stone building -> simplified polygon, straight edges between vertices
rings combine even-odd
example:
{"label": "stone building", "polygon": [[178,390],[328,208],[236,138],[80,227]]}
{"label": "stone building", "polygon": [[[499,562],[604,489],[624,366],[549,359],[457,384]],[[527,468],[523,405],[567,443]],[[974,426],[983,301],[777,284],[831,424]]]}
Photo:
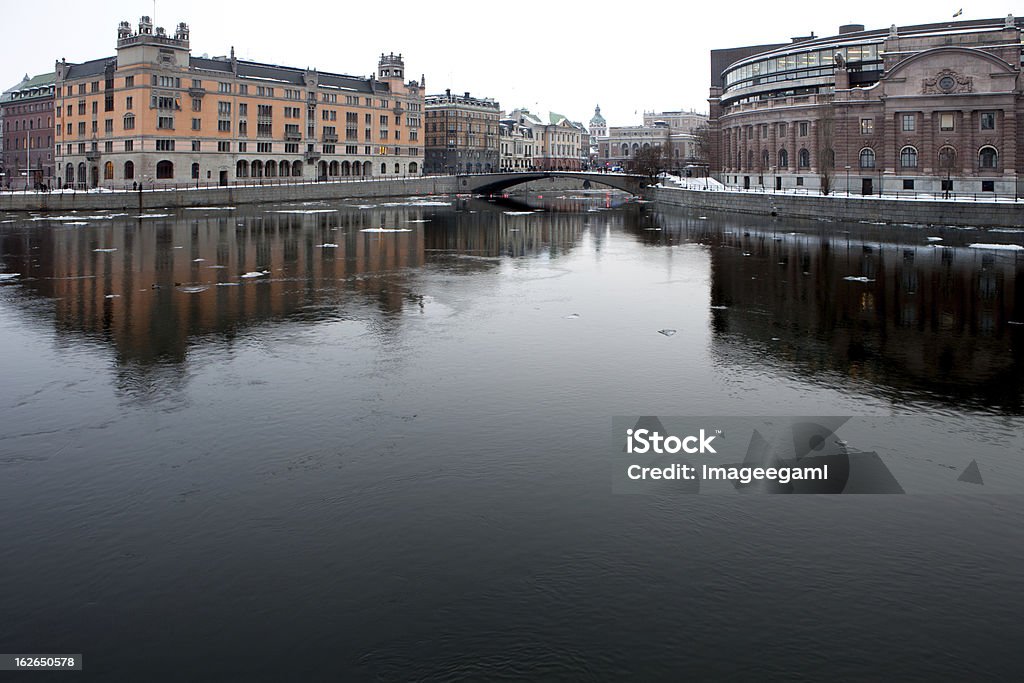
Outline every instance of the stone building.
{"label": "stone building", "polygon": [[3,187],[13,189],[31,189],[54,184],[54,72],[30,78],[26,75],[22,82],[4,92],[0,100],[0,117],[3,121],[2,143],[3,149],[2,167],[4,175],[0,181]]}
{"label": "stone building", "polygon": [[533,170],[535,166],[534,156],[536,143],[533,128],[527,125],[524,118],[515,118],[503,117],[499,123],[500,139],[500,170],[504,172],[512,172]]}
{"label": "stone building", "polygon": [[535,165],[538,170],[571,171],[585,169],[589,163],[589,135],[586,129],[581,123],[571,121],[563,115],[554,112],[534,113],[524,108],[513,110],[511,117],[522,120],[533,129],[536,142]]}
{"label": "stone building", "polygon": [[430,95],[425,98],[426,120],[426,172],[444,174],[494,172],[500,167],[500,140],[499,123],[501,112],[499,103],[491,99],[472,97],[469,92],[453,95],[449,89],[442,95]]}
{"label": "stone building", "polygon": [[609,126],[607,136],[598,139],[598,151],[596,162],[598,166],[608,168],[621,167],[625,169],[630,168],[637,153],[646,148],[659,147],[665,150],[663,159],[664,167],[673,170],[682,170],[689,166],[702,163],[699,152],[696,135],[674,131],[663,121],[656,121],[655,125],[631,126]]}
{"label": "stone building", "polygon": [[608,128],[606,120],[601,113],[600,106],[596,105],[594,114],[589,123],[589,130],[590,134],[589,139],[589,153],[591,164],[593,166],[599,154],[599,139],[607,137],[608,133]]}
{"label": "stone building", "polygon": [[976,20],[871,30],[859,25],[842,26],[837,36],[794,38],[792,43],[758,52],[739,47],[725,52],[746,55],[724,67],[721,51],[712,51],[712,64],[723,70],[713,73],[710,94],[711,165],[715,176],[729,186],[786,189],[800,187],[818,191],[825,182],[834,190],[868,194],[891,192],[1022,194],[1021,170],[1024,166],[1024,99],[1022,95],[1022,22],[1011,15],[1003,19]]}
{"label": "stone building", "polygon": [[78,187],[118,187],[249,183],[272,179],[334,179],[344,176],[393,176],[421,174],[423,83],[405,80],[402,55],[380,55],[376,77],[365,78],[235,59],[233,47],[230,57],[198,58],[190,54],[188,25],[180,22],[172,36],[143,16],[135,33],[126,21],[118,27],[116,56],[75,64],[62,60],[56,64],[55,158],[60,181]]}

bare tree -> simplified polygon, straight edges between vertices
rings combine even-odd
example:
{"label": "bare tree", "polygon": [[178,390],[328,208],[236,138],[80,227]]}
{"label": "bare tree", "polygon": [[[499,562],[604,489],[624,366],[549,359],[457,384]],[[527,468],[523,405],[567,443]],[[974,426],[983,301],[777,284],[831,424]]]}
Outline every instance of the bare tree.
{"label": "bare tree", "polygon": [[633,172],[646,176],[651,182],[666,168],[665,150],[660,146],[646,146],[636,151],[631,161],[632,168]]}

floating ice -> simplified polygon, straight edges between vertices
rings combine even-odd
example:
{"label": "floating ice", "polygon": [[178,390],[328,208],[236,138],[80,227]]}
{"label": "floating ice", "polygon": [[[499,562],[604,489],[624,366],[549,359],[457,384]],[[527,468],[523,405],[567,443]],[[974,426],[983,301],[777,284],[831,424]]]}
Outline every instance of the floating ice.
{"label": "floating ice", "polygon": [[8,273],[4,274],[0,274],[0,281],[10,280],[19,277],[21,273]]}
{"label": "floating ice", "polygon": [[565,319],[577,319],[581,317],[579,313],[573,313],[566,316],[565,315]]}
{"label": "floating ice", "polygon": [[876,280],[863,276],[847,276],[842,279],[847,281],[867,283],[873,282]]}
{"label": "floating ice", "polygon": [[1024,251],[1024,246],[1012,244],[1001,244],[979,243],[969,244],[969,248],[993,250],[1014,251]]}
{"label": "floating ice", "polygon": [[104,296],[105,299],[111,299],[120,298],[120,295],[116,294],[109,294]]}
{"label": "floating ice", "polygon": [[98,248],[93,250],[93,252],[103,253],[107,253],[116,252],[118,248]]}
{"label": "floating ice", "polygon": [[206,291],[210,287],[202,285],[195,285],[193,286],[183,286],[178,288],[179,291],[190,294],[199,293]]}
{"label": "floating ice", "polygon": [[207,268],[212,269],[223,269],[227,267],[223,265],[209,265],[211,266],[207,266]]}
{"label": "floating ice", "polygon": [[237,208],[233,206],[202,206],[198,207],[185,207],[185,210],[234,210]]}
{"label": "floating ice", "polygon": [[935,236],[930,236],[926,237],[926,240],[930,242],[934,242],[943,241],[943,238]]}
{"label": "floating ice", "polygon": [[217,286],[239,286],[240,283],[234,282],[225,282],[223,283],[217,283],[216,287]]}
{"label": "floating ice", "polygon": [[194,263],[206,262],[204,261],[207,259],[201,258],[197,258],[192,261]]}
{"label": "floating ice", "polygon": [[531,215],[535,212],[531,211],[504,211],[503,213],[506,215],[511,215],[515,216],[522,215]]}
{"label": "floating ice", "polygon": [[710,306],[711,311],[712,310],[727,310],[728,308],[727,306],[723,305],[714,305]]}
{"label": "floating ice", "polygon": [[391,233],[408,232],[412,232],[412,230],[403,228],[366,228],[368,229],[363,229],[359,232],[370,233]]}
{"label": "floating ice", "polygon": [[308,214],[331,213],[338,212],[334,209],[295,209],[291,210],[275,210],[274,213],[287,214]]}
{"label": "floating ice", "polygon": [[665,336],[670,337],[676,334],[677,330],[669,328],[658,330],[659,333]]}
{"label": "floating ice", "polygon": [[139,215],[138,218],[141,219],[162,218],[171,216],[172,214],[163,213],[161,214],[147,214]]}
{"label": "floating ice", "polygon": [[431,222],[430,219],[412,219],[407,221],[409,223],[427,223]]}
{"label": "floating ice", "polygon": [[242,278],[257,278],[266,276],[270,274],[270,271],[265,270],[263,271],[252,271],[245,273],[240,276]]}
{"label": "floating ice", "polygon": [[1013,234],[1020,233],[1024,233],[1024,229],[1016,228],[994,228],[987,231],[993,233],[1009,233]]}
{"label": "floating ice", "polygon": [[62,225],[67,226],[84,226],[89,224],[88,222],[82,221],[74,221],[72,222],[68,222],[62,223]]}
{"label": "floating ice", "polygon": [[707,220],[707,216],[700,216],[699,215],[698,220]]}
{"label": "floating ice", "polygon": [[315,245],[315,247],[322,248],[338,248],[338,244],[332,243],[325,243],[321,244]]}

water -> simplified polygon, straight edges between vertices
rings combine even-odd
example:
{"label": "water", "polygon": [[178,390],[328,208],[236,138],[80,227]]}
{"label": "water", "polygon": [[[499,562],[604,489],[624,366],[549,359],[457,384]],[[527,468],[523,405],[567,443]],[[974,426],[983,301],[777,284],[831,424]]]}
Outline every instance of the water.
{"label": "water", "polygon": [[1012,253],[970,249],[971,242],[1020,242],[1020,235],[949,229],[809,223],[670,211],[598,193],[567,195],[524,203],[457,199],[398,200],[360,209],[353,203],[263,206],[51,221],[0,216],[1,260],[0,303],[0,615],[0,652],[81,652],[88,679],[164,681],[680,679],[1004,679],[1019,676],[1023,509],[1018,496],[769,497],[612,495],[605,458],[612,415],[905,415],[931,421],[933,441],[979,423],[1000,424],[1024,411],[1024,260]]}

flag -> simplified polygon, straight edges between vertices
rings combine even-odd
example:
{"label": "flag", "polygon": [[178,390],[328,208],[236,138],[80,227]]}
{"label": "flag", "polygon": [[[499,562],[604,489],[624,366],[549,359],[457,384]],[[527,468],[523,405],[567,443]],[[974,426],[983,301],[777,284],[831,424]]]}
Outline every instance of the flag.
{"label": "flag", "polygon": [[953,18],[955,18],[963,14],[963,9],[961,8],[956,12],[954,13]]}

